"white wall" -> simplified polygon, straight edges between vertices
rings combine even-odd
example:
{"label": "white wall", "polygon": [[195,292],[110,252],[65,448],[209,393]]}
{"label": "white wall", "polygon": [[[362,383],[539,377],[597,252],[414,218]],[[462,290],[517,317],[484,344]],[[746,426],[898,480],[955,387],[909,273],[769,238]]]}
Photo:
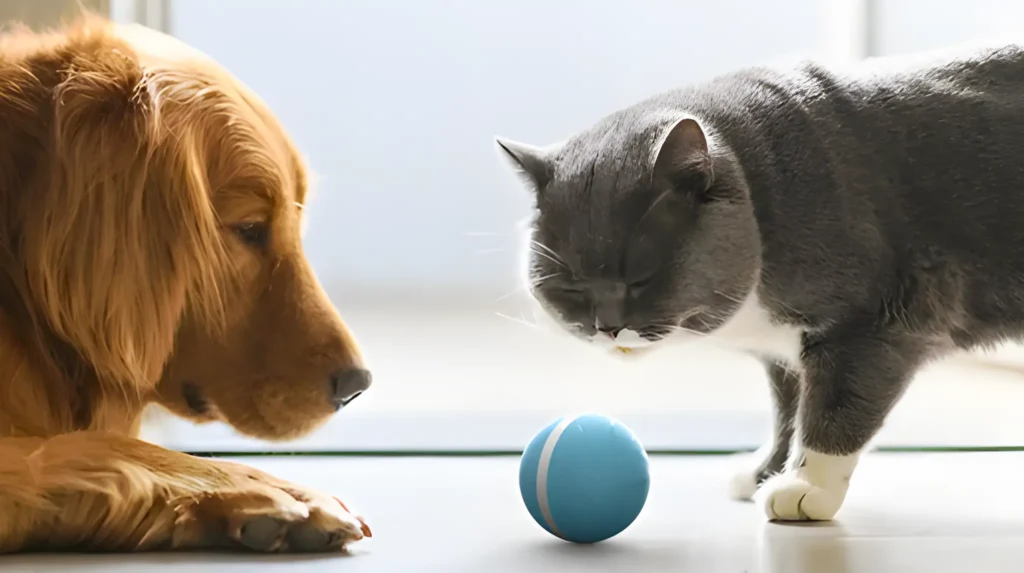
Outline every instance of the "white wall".
{"label": "white wall", "polygon": [[266,99],[308,155],[321,178],[308,232],[307,251],[318,273],[336,299],[355,290],[396,288],[401,296],[459,291],[490,300],[514,287],[516,269],[516,224],[526,216],[528,201],[493,150],[495,133],[538,143],[562,138],[605,114],[655,92],[744,65],[815,54],[821,44],[821,1],[789,0],[784,2],[653,0],[519,0],[513,3],[484,0],[173,0],[170,31],[220,60]]}
{"label": "white wall", "polygon": [[1015,36],[1019,40],[1024,40],[1024,4],[1018,0],[874,0],[876,8],[874,38],[875,55],[899,54],[941,48],[953,43],[980,40],[988,36]]}

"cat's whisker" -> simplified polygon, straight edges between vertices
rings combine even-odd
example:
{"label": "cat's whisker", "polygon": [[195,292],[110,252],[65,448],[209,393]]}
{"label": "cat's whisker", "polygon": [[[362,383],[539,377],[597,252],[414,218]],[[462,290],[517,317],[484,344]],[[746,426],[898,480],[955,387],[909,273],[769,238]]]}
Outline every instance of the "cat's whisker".
{"label": "cat's whisker", "polygon": [[546,245],[541,242],[534,239],[530,239],[530,243],[535,246],[542,249],[550,254],[557,259],[561,261],[561,257],[552,249]]}
{"label": "cat's whisker", "polygon": [[555,251],[538,241],[530,239],[531,251],[540,256],[544,256],[555,264],[567,269],[569,268],[559,255]]}
{"label": "cat's whisker", "polygon": [[680,325],[684,322],[692,318],[702,314],[707,314],[708,308],[705,304],[692,308],[681,316],[678,321]]}
{"label": "cat's whisker", "polygon": [[516,318],[499,312],[495,312],[495,315],[521,325],[526,326],[532,329],[540,329],[539,325],[531,323],[525,320],[520,318]]}
{"label": "cat's whisker", "polygon": [[565,264],[559,260],[544,252],[535,249],[531,249],[536,255],[544,257],[560,267],[567,268]]}
{"label": "cat's whisker", "polygon": [[680,325],[664,324],[652,324],[651,326],[655,328],[660,328],[667,329],[671,333],[678,332],[682,332],[690,334],[701,337],[708,335],[706,334]]}
{"label": "cat's whisker", "polygon": [[526,288],[525,284],[516,288],[508,292],[497,297],[493,302],[499,302],[509,298],[517,294],[522,293]]}
{"label": "cat's whisker", "polygon": [[740,298],[722,291],[715,290],[714,293],[728,300],[737,304],[742,304],[744,301]]}
{"label": "cat's whisker", "polygon": [[511,291],[496,298],[494,302],[499,302],[517,294],[522,293],[529,288],[535,288],[543,284],[543,282],[560,274],[561,273],[553,273],[539,277],[530,279],[527,284],[521,285]]}
{"label": "cat's whisker", "polygon": [[679,317],[677,323],[651,323],[649,326],[656,329],[663,329],[668,331],[666,335],[671,333],[682,332],[698,337],[707,337],[709,333],[699,331],[683,326],[686,321],[696,316],[703,314],[718,322],[718,318],[708,312],[709,308],[705,304],[691,308]]}
{"label": "cat's whisker", "polygon": [[545,281],[560,275],[562,273],[556,272],[539,277],[531,279],[530,284],[535,287],[541,285]]}

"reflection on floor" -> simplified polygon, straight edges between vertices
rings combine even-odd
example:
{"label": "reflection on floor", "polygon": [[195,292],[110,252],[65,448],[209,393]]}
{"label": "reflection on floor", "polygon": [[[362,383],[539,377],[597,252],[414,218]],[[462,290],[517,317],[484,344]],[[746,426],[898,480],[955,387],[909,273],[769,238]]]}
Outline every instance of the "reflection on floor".
{"label": "reflection on floor", "polygon": [[867,457],[854,479],[846,505],[834,523],[802,526],[765,524],[753,504],[728,501],[724,484],[736,460],[726,457],[653,457],[651,497],[639,519],[618,538],[591,547],[573,546],[552,538],[530,519],[518,495],[516,458],[260,458],[243,460],[278,475],[338,494],[369,517],[375,537],[357,546],[352,556],[291,558],[194,555],[105,556],[19,556],[0,558],[0,572],[94,572],[204,571],[214,565],[219,572],[280,571],[343,571],[347,573],[472,573],[555,572],[794,573],[1019,572],[1024,536],[1024,497],[1018,495],[1020,476],[1024,474],[1024,453],[985,453],[977,454],[879,454]]}

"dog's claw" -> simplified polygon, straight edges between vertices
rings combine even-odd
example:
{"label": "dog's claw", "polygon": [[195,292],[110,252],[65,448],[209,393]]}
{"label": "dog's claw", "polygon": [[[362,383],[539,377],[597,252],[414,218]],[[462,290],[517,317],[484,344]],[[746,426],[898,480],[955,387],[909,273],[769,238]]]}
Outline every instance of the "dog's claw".
{"label": "dog's claw", "polygon": [[177,548],[212,548],[245,549],[261,553],[282,552],[302,553],[344,551],[347,545],[369,536],[370,532],[364,520],[348,511],[345,505],[331,496],[296,486],[242,466],[224,465],[220,466],[244,475],[235,484],[237,488],[222,492],[213,491],[203,496],[192,497],[177,504],[171,546]]}

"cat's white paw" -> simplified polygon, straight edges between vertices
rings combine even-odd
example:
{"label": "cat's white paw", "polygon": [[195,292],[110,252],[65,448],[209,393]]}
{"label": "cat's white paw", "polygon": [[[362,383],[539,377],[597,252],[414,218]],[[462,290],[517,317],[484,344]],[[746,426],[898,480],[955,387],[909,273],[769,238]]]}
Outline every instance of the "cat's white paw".
{"label": "cat's white paw", "polygon": [[774,446],[768,442],[753,453],[739,455],[728,484],[728,494],[731,499],[739,501],[751,501],[758,488],[759,475],[764,462],[772,452]]}
{"label": "cat's white paw", "polygon": [[729,497],[734,500],[741,501],[747,501],[751,500],[758,489],[757,482],[758,475],[756,469],[744,466],[740,466],[734,470],[729,482],[728,489]]}
{"label": "cat's white paw", "polygon": [[757,492],[754,498],[770,520],[789,521],[803,521],[832,520],[844,502],[848,486],[846,482],[828,480],[832,483],[812,483],[804,469],[799,469],[774,476],[765,481]]}

